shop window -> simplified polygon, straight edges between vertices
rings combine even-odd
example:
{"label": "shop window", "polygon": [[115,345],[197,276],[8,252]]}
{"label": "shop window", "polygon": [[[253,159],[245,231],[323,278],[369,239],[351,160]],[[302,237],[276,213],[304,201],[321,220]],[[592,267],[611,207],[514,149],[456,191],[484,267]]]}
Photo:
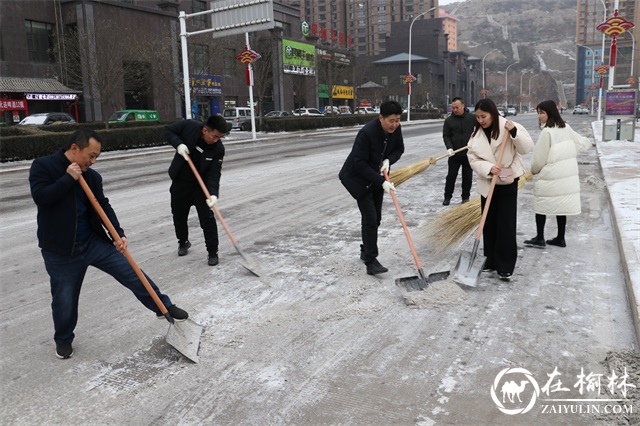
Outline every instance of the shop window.
{"label": "shop window", "polygon": [[27,39],[29,58],[31,62],[42,63],[51,63],[55,62],[53,54],[53,35],[53,25],[49,23],[25,20],[25,27]]}
{"label": "shop window", "polygon": [[[201,12],[204,11],[209,10],[207,6],[207,2],[200,0],[192,0],[192,9],[193,13]],[[201,28],[206,28],[206,20],[208,15],[199,15],[191,18],[191,22],[193,26]]]}

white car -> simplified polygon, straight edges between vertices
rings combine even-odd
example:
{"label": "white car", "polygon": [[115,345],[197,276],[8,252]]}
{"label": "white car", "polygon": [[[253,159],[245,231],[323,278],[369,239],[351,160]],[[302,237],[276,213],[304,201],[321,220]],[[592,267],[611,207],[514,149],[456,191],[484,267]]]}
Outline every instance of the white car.
{"label": "white car", "polygon": [[63,124],[72,124],[77,122],[68,114],[60,112],[54,112],[52,113],[39,113],[30,115],[21,120],[18,124],[23,126],[26,125],[40,125]]}
{"label": "white car", "polygon": [[358,114],[374,114],[376,113],[374,109],[371,107],[358,107],[355,109],[355,113]]}
{"label": "white car", "polygon": [[300,108],[292,111],[292,114],[296,116],[323,116],[323,115],[318,109],[314,108]]}
{"label": "white car", "polygon": [[578,105],[579,106],[574,107],[572,114],[588,114],[589,112],[589,110],[588,109]]}

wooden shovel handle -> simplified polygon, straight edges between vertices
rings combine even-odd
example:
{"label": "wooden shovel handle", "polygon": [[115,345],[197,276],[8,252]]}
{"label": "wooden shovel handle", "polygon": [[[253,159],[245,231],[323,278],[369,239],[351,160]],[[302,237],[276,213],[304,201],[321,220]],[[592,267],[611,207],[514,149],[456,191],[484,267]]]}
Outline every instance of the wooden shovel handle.
{"label": "wooden shovel handle", "polygon": [[[201,187],[204,194],[208,200],[211,196],[208,190],[195,166],[188,153],[184,153],[184,157],[188,163],[193,173]],[[212,205],[211,207],[219,221],[223,226],[232,243],[236,247],[237,243],[230,230],[223,219],[219,211],[215,205]]]}
{"label": "wooden shovel handle", "polygon": [[[483,229],[488,213],[488,211],[496,183],[497,181],[498,175],[494,174],[491,181],[490,188],[485,204],[482,215],[476,238],[479,240],[482,236]],[[510,138],[510,131],[507,129],[506,133],[502,141],[502,144],[497,164],[501,167],[502,161],[503,156],[506,145]]]}
{"label": "wooden shovel handle", "polygon": [[[400,220],[410,248],[415,262],[418,270],[422,270],[422,267],[417,255],[417,253],[413,243],[407,227],[398,201],[394,190],[391,190],[390,193],[397,211],[398,216]],[[389,178],[388,174],[386,170],[384,170],[383,173],[386,181],[391,182]]]}
{"label": "wooden shovel handle", "polygon": [[[107,228],[112,237],[116,242],[120,242],[121,238],[110,221],[83,177],[81,175],[78,180],[82,188],[96,211]],[[123,253],[138,277],[162,313],[165,317],[168,311],[156,293],[153,289],[145,276],[134,260],[126,247]]]}

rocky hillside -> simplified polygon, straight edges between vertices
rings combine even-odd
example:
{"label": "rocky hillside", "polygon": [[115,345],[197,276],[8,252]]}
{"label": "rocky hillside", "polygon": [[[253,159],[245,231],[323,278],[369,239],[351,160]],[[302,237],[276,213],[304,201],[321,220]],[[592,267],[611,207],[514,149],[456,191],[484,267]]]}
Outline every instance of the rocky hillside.
{"label": "rocky hillside", "polygon": [[[545,78],[536,78],[534,86],[540,91],[549,86],[549,90],[556,90],[556,95],[560,100],[562,96],[553,80],[570,89],[574,83],[575,67],[575,46],[576,0],[466,0],[442,8],[458,17],[458,48],[478,57],[482,57],[494,49],[499,51],[488,56],[485,60],[487,79],[487,87],[491,89],[491,84],[498,85],[501,80],[504,86],[504,71],[508,65],[518,60],[521,61],[509,69],[509,73],[519,74],[524,70],[543,74]],[[566,92],[566,96],[571,103],[574,94]],[[528,77],[524,77],[524,83],[528,82]],[[503,76],[498,78],[499,72]]]}

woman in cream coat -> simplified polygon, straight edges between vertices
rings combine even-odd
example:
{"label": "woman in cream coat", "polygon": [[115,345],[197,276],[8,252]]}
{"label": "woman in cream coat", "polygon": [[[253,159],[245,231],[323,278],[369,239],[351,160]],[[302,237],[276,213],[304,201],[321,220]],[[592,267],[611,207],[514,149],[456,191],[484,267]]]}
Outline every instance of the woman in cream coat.
{"label": "woman in cream coat", "polygon": [[[531,169],[532,174],[536,175],[534,186],[534,198],[533,207],[535,213],[537,236],[524,242],[526,246],[543,248],[548,244],[561,247],[566,247],[565,236],[566,216],[581,214],[580,187],[577,159],[577,153],[586,149],[591,145],[588,139],[579,135],[562,119],[554,102],[550,100],[542,101],[536,108],[540,124],[544,127],[534,148]],[[557,219],[558,233],[554,239],[547,240],[545,245],[544,230],[547,215],[555,215]]]}
{"label": "woman in cream coat", "polygon": [[[468,145],[468,157],[472,168],[477,175],[476,190],[481,196],[481,205],[483,210],[490,190],[490,186],[493,175],[498,175],[503,168],[511,168],[515,177],[513,183],[506,185],[495,185],[483,231],[484,254],[486,258],[484,271],[496,270],[501,280],[509,281],[514,270],[517,256],[516,236],[518,180],[526,171],[521,156],[532,151],[534,144],[532,138],[523,126],[499,116],[495,103],[489,99],[482,99],[475,105],[476,124]],[[501,165],[497,163],[503,140],[508,131],[510,136],[505,147]]]}

